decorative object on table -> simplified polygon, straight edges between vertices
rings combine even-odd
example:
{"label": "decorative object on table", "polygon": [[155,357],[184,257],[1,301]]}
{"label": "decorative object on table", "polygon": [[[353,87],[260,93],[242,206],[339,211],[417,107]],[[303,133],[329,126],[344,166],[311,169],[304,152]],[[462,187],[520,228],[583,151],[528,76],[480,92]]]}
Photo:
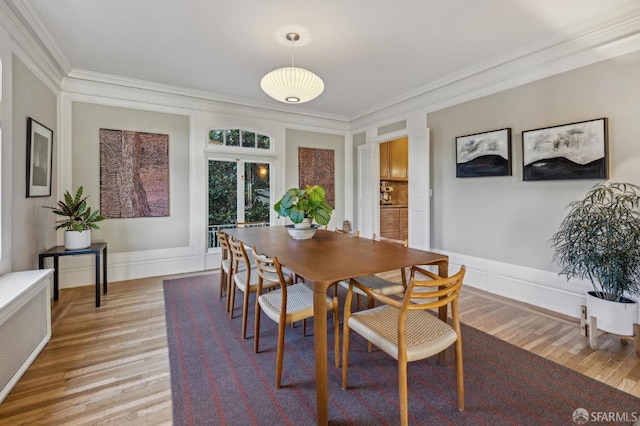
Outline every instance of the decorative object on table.
{"label": "decorative object on table", "polygon": [[511,176],[511,127],[492,131],[456,137],[456,177]]}
{"label": "decorative object on table", "polygon": [[52,162],[53,131],[30,117],[27,120],[27,188],[26,197],[51,196]]}
{"label": "decorative object on table", "polygon": [[100,209],[105,218],[164,217],[169,216],[169,135],[120,130],[100,129]]}
{"label": "decorative object on table", "polygon": [[563,179],[608,179],[607,150],[607,117],[592,120],[526,131],[522,131],[523,155],[523,180],[527,181],[538,180]]}
{"label": "decorative object on table", "polygon": [[88,248],[91,244],[91,229],[100,229],[97,223],[105,219],[100,214],[99,210],[93,210],[88,206],[87,201],[88,196],[83,196],[83,187],[80,186],[73,197],[67,190],[64,195],[64,200],[59,201],[56,207],[46,206],[44,207],[50,209],[56,214],[67,218],[58,220],[55,227],[56,230],[63,228],[65,229],[65,248],[69,250],[75,250]]}
{"label": "decorative object on table", "polygon": [[[290,188],[274,206],[274,210],[281,216],[288,217],[294,223],[294,227],[289,229],[290,235],[295,239],[307,239],[312,237],[315,233],[315,229],[312,225],[313,220],[319,225],[326,225],[329,223],[333,209],[325,200],[325,189],[319,185],[307,185],[305,189],[295,188]],[[304,230],[307,232],[302,232],[298,230]]]}
{"label": "decorative object on table", "polygon": [[[612,183],[595,185],[582,200],[571,202],[567,207],[571,209],[550,241],[555,249],[554,258],[562,268],[560,274],[566,275],[568,279],[575,277],[583,279],[588,278],[593,286],[593,291],[588,292],[586,309],[588,317],[594,317],[593,323],[597,322],[597,329],[618,335],[631,336],[638,321],[638,303],[630,297],[640,295],[640,210],[640,186],[628,183]],[[591,337],[595,336],[595,327],[587,327],[583,324],[583,331],[588,328]],[[595,338],[591,340],[594,347]]]}
{"label": "decorative object on table", "polygon": [[299,175],[298,188],[304,188],[308,185],[321,185],[325,190],[325,201],[333,208],[335,208],[335,153],[333,149],[325,149],[298,147],[298,153]]}

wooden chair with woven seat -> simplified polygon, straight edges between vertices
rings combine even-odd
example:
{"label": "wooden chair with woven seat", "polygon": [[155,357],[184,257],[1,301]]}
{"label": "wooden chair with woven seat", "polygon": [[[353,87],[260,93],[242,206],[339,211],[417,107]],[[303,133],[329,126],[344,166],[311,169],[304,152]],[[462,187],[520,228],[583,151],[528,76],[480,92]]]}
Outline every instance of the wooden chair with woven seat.
{"label": "wooden chair with woven seat", "polygon": [[[261,312],[278,324],[278,334],[276,360],[276,388],[280,389],[283,364],[284,344],[286,325],[309,318],[314,317],[314,292],[303,283],[292,284],[290,279],[285,278],[277,258],[272,259],[266,256],[257,254],[254,247],[254,256],[259,278],[255,314],[254,347],[254,352],[259,353],[259,340]],[[339,336],[338,299],[327,297],[325,306],[327,310],[333,312],[335,351],[335,366],[339,368]],[[280,288],[266,293],[262,293],[263,283],[272,280],[277,277]],[[306,336],[306,327],[303,327],[303,332]]]}
{"label": "wooden chair with woven seat", "polygon": [[[231,238],[229,243],[233,261],[233,270],[236,271],[233,275],[233,283],[230,290],[230,305],[229,310],[230,314],[230,318],[233,318],[233,313],[235,306],[235,292],[236,288],[243,293],[242,330],[242,339],[246,339],[246,333],[249,303],[249,294],[257,291],[258,287],[258,275],[253,257],[249,258],[245,245],[241,242]],[[276,278],[275,280],[263,280],[262,289],[271,289],[279,287],[279,282]]]}
{"label": "wooden chair with woven seat", "polygon": [[232,260],[232,256],[230,250],[228,239],[228,235],[219,229],[217,232],[217,236],[221,250],[221,263],[220,272],[219,293],[219,297],[222,298],[224,294],[228,295],[229,285],[229,281],[231,276],[230,271]]}
{"label": "wooden chair with woven seat", "polygon": [[[455,348],[455,364],[458,406],[460,411],[464,411],[464,392],[462,342],[459,317],[458,298],[466,268],[462,266],[459,272],[448,278],[443,278],[426,270],[420,270],[421,274],[431,279],[425,280],[411,280],[401,301],[375,292],[352,279],[350,283],[344,314],[342,384],[343,391],[347,389],[347,383],[350,330],[354,331],[398,361],[399,396],[401,424],[408,425],[407,376],[407,363],[427,358],[443,351],[453,344]],[[351,313],[350,301],[356,287],[383,304],[375,308]],[[441,320],[428,310],[451,305],[451,325]],[[426,303],[412,303],[422,297],[436,299]],[[421,288],[436,288],[437,290],[426,293],[417,290]]]}
{"label": "wooden chair with woven seat", "polygon": [[[355,278],[359,283],[376,292],[383,295],[401,295],[404,293],[406,286],[406,272],[404,268],[400,270],[402,282],[400,283],[388,280],[376,275],[371,275]],[[408,246],[408,240],[398,240],[389,238],[381,237],[376,238],[376,234],[373,234],[373,240],[379,241],[387,243],[400,245],[404,247]],[[359,296],[368,296],[357,287],[354,290],[357,295],[357,306],[360,307],[359,300]],[[374,299],[370,297],[367,297],[367,308],[373,308],[374,303]],[[345,281],[341,281],[339,284],[345,288],[349,288],[349,283]]]}

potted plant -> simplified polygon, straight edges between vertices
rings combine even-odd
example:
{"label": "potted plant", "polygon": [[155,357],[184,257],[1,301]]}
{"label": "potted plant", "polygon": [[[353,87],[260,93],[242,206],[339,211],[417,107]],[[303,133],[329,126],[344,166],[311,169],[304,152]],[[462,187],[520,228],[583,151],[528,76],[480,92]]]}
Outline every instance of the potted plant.
{"label": "potted plant", "polygon": [[[311,230],[313,220],[319,225],[327,225],[330,221],[333,209],[325,200],[326,191],[322,186],[318,185],[311,186],[307,185],[305,189],[296,188],[292,188],[286,191],[282,198],[274,205],[274,210],[281,216],[288,217],[294,224],[294,228]],[[315,232],[315,230],[304,233],[297,231],[297,235],[303,235],[312,234],[306,238],[311,238]],[[292,232],[292,236],[295,238]]]}
{"label": "potted plant", "polygon": [[597,328],[610,333],[629,336],[633,335],[633,324],[638,322],[638,311],[637,302],[629,297],[636,297],[640,295],[640,186],[628,183],[609,183],[596,185],[586,195],[583,200],[572,202],[567,206],[570,210],[551,240],[555,250],[554,257],[562,268],[560,274],[566,275],[568,279],[575,277],[591,280],[594,290],[587,293],[587,314],[597,318]]}
{"label": "potted plant", "polygon": [[88,248],[91,244],[91,229],[100,229],[96,223],[104,220],[97,209],[93,211],[87,204],[88,195],[83,197],[83,187],[80,186],[73,197],[67,190],[64,195],[64,200],[59,201],[56,207],[45,206],[45,208],[51,209],[54,213],[61,216],[65,216],[65,219],[57,220],[55,230],[65,228],[65,248],[71,250]]}

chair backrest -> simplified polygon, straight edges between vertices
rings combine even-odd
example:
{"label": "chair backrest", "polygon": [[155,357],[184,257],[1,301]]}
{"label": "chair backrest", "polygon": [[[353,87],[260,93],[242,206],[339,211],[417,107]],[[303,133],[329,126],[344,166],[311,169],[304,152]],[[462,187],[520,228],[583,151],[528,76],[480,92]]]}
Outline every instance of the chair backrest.
{"label": "chair backrest", "polygon": [[336,227],[334,232],[353,236],[358,237],[360,236],[360,231],[358,230],[352,233],[341,228],[338,228]]}
{"label": "chair backrest", "polygon": [[256,221],[254,222],[237,222],[236,226],[238,227],[236,228],[253,227],[263,227],[268,225],[265,221]]}
{"label": "chair backrest", "polygon": [[232,262],[234,263],[233,268],[234,272],[238,270],[238,264],[243,261],[247,267],[246,270],[248,275],[250,270],[250,261],[244,246],[239,240],[236,240],[232,237],[228,239],[230,250]]}
{"label": "chair backrest", "polygon": [[222,252],[222,260],[226,260],[226,259],[231,257],[230,246],[229,247],[228,235],[219,229],[217,232],[217,236]]}
{"label": "chair backrest", "polygon": [[270,281],[274,281],[274,278],[278,280],[281,286],[286,286],[287,282],[279,262],[277,262],[277,258],[272,259],[263,254],[259,254],[254,247],[253,250],[253,254],[255,261],[258,276]]}
{"label": "chair backrest", "polygon": [[[451,304],[453,313],[455,304],[455,313],[457,316],[457,300],[466,270],[466,266],[462,265],[459,271],[452,276],[445,278],[439,276],[427,270],[413,266],[412,277],[408,285],[403,298],[402,305],[401,316],[409,310],[432,309]],[[415,279],[413,272],[416,268],[430,279]]]}
{"label": "chair backrest", "polygon": [[388,243],[401,245],[405,247],[408,247],[408,239],[401,240],[397,239],[394,239],[386,237],[378,236],[374,233],[372,239],[374,240]]}

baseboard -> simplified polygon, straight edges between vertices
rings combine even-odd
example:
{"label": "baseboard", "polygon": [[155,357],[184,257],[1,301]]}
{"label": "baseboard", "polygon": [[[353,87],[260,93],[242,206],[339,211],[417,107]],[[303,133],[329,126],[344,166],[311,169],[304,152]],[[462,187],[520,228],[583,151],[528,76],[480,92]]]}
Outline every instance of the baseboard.
{"label": "baseboard", "polygon": [[467,271],[465,275],[464,284],[471,287],[526,303],[575,318],[580,318],[581,306],[586,304],[586,293],[593,288],[590,283],[577,280],[571,280],[567,281],[565,277],[552,272],[465,255],[443,251],[437,251],[449,256],[450,262],[449,272],[456,271],[463,263],[466,267]]}
{"label": "baseboard", "polygon": [[[205,271],[205,258],[203,254],[191,254],[169,257],[131,259],[137,256],[130,256],[126,252],[117,254],[108,254],[108,282],[115,282],[157,276],[201,271]],[[70,259],[60,258],[59,283],[59,288],[69,288],[95,284],[95,265],[92,256],[82,256],[86,259],[77,258],[83,262],[72,263]],[[63,264],[63,260],[69,260]]]}

